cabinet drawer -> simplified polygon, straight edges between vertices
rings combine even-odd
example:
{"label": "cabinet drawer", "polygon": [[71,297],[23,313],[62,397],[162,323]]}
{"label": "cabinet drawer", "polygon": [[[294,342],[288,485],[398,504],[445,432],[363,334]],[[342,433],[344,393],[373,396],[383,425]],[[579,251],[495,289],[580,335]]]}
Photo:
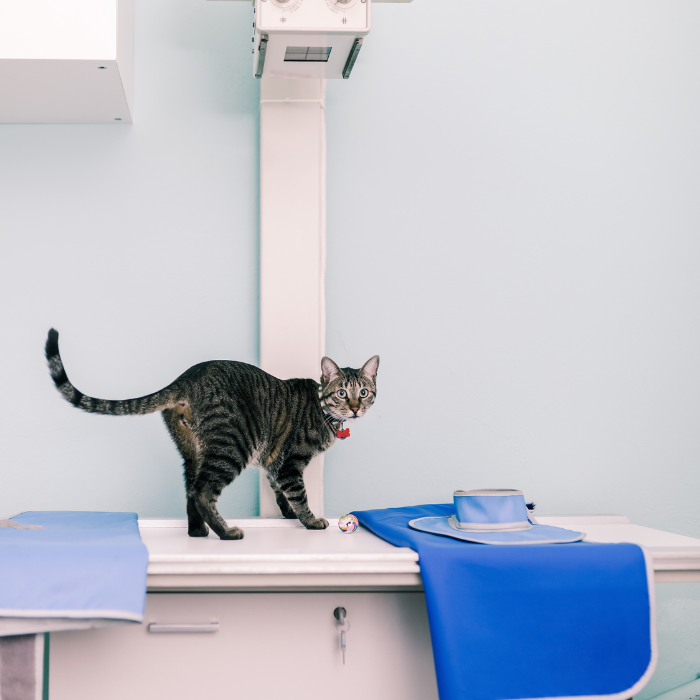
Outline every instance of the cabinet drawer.
{"label": "cabinet drawer", "polygon": [[[50,700],[141,700],[190,700],[194,697],[229,698],[239,700],[269,700],[274,697],[296,700],[354,694],[367,700],[438,700],[424,595],[419,592],[358,593],[149,593],[144,624],[115,626],[96,630],[52,633],[50,648]],[[345,666],[333,611],[338,607],[346,608],[347,621]],[[147,630],[153,622],[155,633]]]}

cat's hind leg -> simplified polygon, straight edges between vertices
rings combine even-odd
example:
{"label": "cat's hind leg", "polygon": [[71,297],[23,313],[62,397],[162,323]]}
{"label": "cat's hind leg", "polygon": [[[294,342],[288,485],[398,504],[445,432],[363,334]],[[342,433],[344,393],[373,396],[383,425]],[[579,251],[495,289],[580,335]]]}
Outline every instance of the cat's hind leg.
{"label": "cat's hind leg", "polygon": [[209,530],[192,497],[189,495],[196,480],[197,472],[196,462],[197,445],[190,428],[192,417],[187,402],[181,402],[173,409],[165,409],[162,413],[163,420],[184,461],[184,476],[187,498],[188,535],[192,537],[205,537],[209,535]]}
{"label": "cat's hind leg", "polygon": [[196,478],[192,490],[188,495],[188,504],[191,499],[202,518],[222,540],[235,540],[244,538],[244,531],[237,527],[229,527],[224,519],[217,510],[216,503],[223,489],[235,479],[243,470],[245,463],[237,459],[233,451],[223,451],[219,445],[216,452],[206,452],[201,456]]}
{"label": "cat's hind leg", "polygon": [[277,483],[287,501],[302,524],[308,529],[326,529],[330,523],[323,518],[316,518],[310,510],[308,504],[308,500],[303,479],[303,471],[311,459],[295,456],[286,459],[279,471],[276,478]]}
{"label": "cat's hind leg", "polygon": [[207,537],[209,533],[209,529],[197,507],[194,497],[188,495],[187,500],[188,532],[189,537]]}
{"label": "cat's hind leg", "polygon": [[266,475],[275,495],[276,501],[284,518],[291,519],[296,519],[297,515],[274,478],[268,472]]}

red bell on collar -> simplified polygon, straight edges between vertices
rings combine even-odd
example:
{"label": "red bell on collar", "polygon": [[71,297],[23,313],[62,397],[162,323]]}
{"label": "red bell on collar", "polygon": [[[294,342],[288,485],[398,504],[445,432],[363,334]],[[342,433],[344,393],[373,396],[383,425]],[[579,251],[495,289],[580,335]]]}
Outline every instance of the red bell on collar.
{"label": "red bell on collar", "polygon": [[349,428],[348,428],[341,430],[337,430],[336,436],[340,439],[344,439],[348,437],[350,437],[350,432]]}

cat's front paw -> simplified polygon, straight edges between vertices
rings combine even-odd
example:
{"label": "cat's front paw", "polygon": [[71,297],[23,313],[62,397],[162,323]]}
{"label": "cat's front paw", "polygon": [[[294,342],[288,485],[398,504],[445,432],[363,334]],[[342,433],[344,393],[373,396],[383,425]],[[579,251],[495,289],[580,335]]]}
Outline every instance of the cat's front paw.
{"label": "cat's front paw", "polygon": [[318,530],[322,529],[326,529],[329,525],[328,521],[323,518],[315,518],[304,523],[305,527],[308,529]]}
{"label": "cat's front paw", "polygon": [[278,504],[282,513],[283,517],[287,519],[297,519],[298,517],[297,515],[288,503],[286,504],[279,504],[278,500]]}

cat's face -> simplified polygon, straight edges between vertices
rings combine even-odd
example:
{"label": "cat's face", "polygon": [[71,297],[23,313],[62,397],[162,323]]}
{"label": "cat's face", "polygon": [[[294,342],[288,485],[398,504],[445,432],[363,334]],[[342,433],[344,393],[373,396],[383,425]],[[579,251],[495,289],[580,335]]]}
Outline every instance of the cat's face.
{"label": "cat's face", "polygon": [[364,415],[374,402],[376,395],[376,378],[379,362],[379,356],[375,355],[366,362],[361,369],[339,368],[329,357],[324,357],[322,361],[322,373],[321,380],[322,394],[326,407],[337,420],[355,421]]}

